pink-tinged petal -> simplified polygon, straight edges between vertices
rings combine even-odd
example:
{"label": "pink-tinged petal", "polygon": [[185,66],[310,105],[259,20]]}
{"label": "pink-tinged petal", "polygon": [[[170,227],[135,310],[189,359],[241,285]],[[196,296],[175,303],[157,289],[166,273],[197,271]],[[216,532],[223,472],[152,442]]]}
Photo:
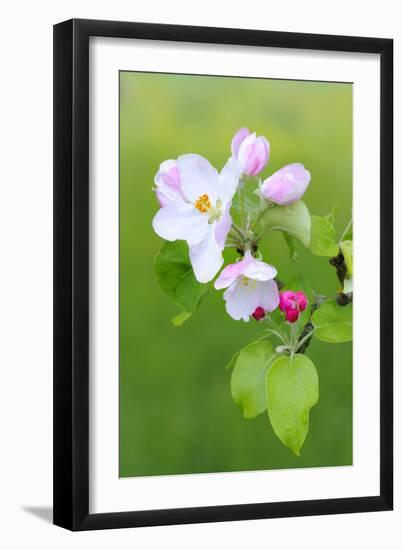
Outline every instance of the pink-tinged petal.
{"label": "pink-tinged petal", "polygon": [[208,230],[208,218],[199,212],[193,205],[182,202],[172,202],[160,209],[155,216],[153,220],[153,227],[155,232],[161,237],[169,241],[182,240],[187,241],[190,246],[198,244],[205,236]]}
{"label": "pink-tinged petal", "polygon": [[253,145],[250,150],[247,165],[245,171],[249,176],[255,176],[261,172],[266,165],[268,161],[269,157],[268,150],[268,142],[264,138],[258,137]]}
{"label": "pink-tinged petal", "polygon": [[249,136],[250,132],[248,128],[243,127],[238,130],[233,137],[231,145],[231,150],[233,157],[237,157],[240,146],[244,139]]}
{"label": "pink-tinged petal", "polygon": [[233,264],[230,264],[224,268],[219,276],[215,282],[214,286],[217,290],[229,287],[238,277],[242,275],[245,263],[245,259],[240,261]]}
{"label": "pink-tinged petal", "polygon": [[170,203],[175,202],[183,202],[184,199],[180,189],[176,190],[167,186],[163,181],[155,190],[158,202],[160,203],[160,206],[164,206]]}
{"label": "pink-tinged petal", "polygon": [[198,281],[202,283],[207,283],[213,279],[223,264],[222,250],[219,246],[215,237],[215,229],[214,224],[210,224],[206,233],[202,241],[195,246],[191,246],[189,250],[189,255],[195,276]]}
{"label": "pink-tinged petal", "polygon": [[256,140],[256,132],[250,134],[247,138],[243,140],[238,151],[237,158],[243,173],[247,173],[246,171],[248,164],[249,156]]}
{"label": "pink-tinged petal", "polygon": [[279,306],[280,310],[284,312],[290,308],[292,308],[294,303],[295,303],[295,293],[292,291],[282,291],[280,294]]}
{"label": "pink-tinged petal", "polygon": [[159,190],[158,189],[154,192],[156,192],[156,196],[159,204],[161,208],[172,202],[171,200],[166,197],[166,195]]}
{"label": "pink-tinged petal", "polygon": [[180,177],[179,170],[177,164],[175,160],[170,159],[161,163],[156,178],[160,177],[168,185],[173,188],[180,189]]}
{"label": "pink-tinged petal", "polygon": [[267,163],[270,157],[270,145],[268,141],[264,136],[261,136],[257,139],[261,141],[265,150],[265,155],[267,158]]}
{"label": "pink-tinged petal", "polygon": [[308,300],[304,293],[302,291],[298,291],[296,294],[296,298],[298,305],[298,307],[300,311],[304,311],[306,308],[308,304]]}
{"label": "pink-tinged petal", "polygon": [[264,309],[261,307],[257,307],[255,311],[253,312],[252,316],[256,321],[260,321],[261,320],[265,317],[266,313]]}
{"label": "pink-tinged petal", "polygon": [[228,204],[225,211],[220,219],[216,222],[215,236],[218,244],[221,249],[223,249],[225,244],[226,239],[232,224],[232,218],[229,212],[231,204]]}
{"label": "pink-tinged petal", "polygon": [[251,279],[259,281],[267,281],[273,279],[277,274],[277,270],[272,266],[256,259],[252,258],[252,261],[248,262],[245,266],[243,271],[243,275]]}
{"label": "pink-tinged petal", "polygon": [[267,281],[274,278],[277,274],[277,271],[274,267],[255,259],[249,250],[247,250],[242,260],[233,264],[226,266],[217,280],[215,286],[216,289],[226,288],[237,278],[242,276],[257,281]]}
{"label": "pink-tinged petal", "polygon": [[259,305],[266,311],[272,312],[279,306],[279,302],[280,298],[277,283],[273,280],[269,280],[267,281],[262,281],[257,283],[258,288],[260,296]]}
{"label": "pink-tinged petal", "polygon": [[298,309],[288,309],[285,314],[286,318],[286,319],[288,322],[293,323],[297,321],[299,316],[299,312]]}
{"label": "pink-tinged petal", "polygon": [[270,149],[268,141],[262,136],[256,138],[256,132],[248,136],[241,144],[237,156],[240,167],[243,173],[252,176],[258,175],[268,162]]}
{"label": "pink-tinged petal", "polygon": [[305,169],[303,165],[299,163],[295,163],[286,166],[276,172],[264,181],[260,190],[263,197],[279,205],[288,205],[300,199],[304,194],[310,182],[311,177],[309,172]]}
{"label": "pink-tinged petal", "polygon": [[234,158],[230,158],[225,165],[222,170],[220,174],[218,179],[217,194],[224,206],[231,202],[234,195],[237,189],[240,180],[241,172],[239,164]]}
{"label": "pink-tinged petal", "polygon": [[176,161],[172,160],[167,160],[160,164],[159,170],[154,179],[156,186],[157,186],[156,191],[157,198],[161,206],[164,206],[170,202],[174,202],[183,200],[183,195],[181,190],[180,175]]}
{"label": "pink-tinged petal", "polygon": [[246,285],[241,281],[236,281],[224,292],[224,299],[226,302],[226,312],[235,320],[240,320],[242,319],[247,322],[252,314],[259,305],[259,290],[255,287],[251,285]]}
{"label": "pink-tinged petal", "polygon": [[182,191],[187,200],[193,203],[203,194],[207,194],[211,202],[215,203],[217,196],[217,187],[218,173],[214,167],[202,156],[195,154],[186,154],[180,156],[177,160],[180,175]]}

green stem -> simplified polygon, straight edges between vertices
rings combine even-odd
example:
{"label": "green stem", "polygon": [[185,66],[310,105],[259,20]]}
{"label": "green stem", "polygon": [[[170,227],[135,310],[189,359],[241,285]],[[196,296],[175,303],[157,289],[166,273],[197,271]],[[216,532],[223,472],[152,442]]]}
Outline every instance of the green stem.
{"label": "green stem", "polygon": [[234,222],[232,225],[232,230],[233,228],[244,242],[246,239],[246,238],[241,228],[239,228]]}
{"label": "green stem", "polygon": [[292,323],[290,325],[290,341],[291,355],[293,355],[296,353],[298,341],[297,327],[296,324]]}
{"label": "green stem", "polygon": [[242,188],[243,184],[242,182],[239,189],[239,201],[240,211],[241,225],[243,231],[245,228],[245,206],[243,190]]}
{"label": "green stem", "polygon": [[284,335],[276,324],[271,318],[269,315],[265,318],[276,328],[274,329],[269,329],[281,339],[285,345],[290,346],[290,342],[287,338],[286,335]]}
{"label": "green stem", "polygon": [[289,346],[289,342],[285,339],[281,333],[276,331],[272,329],[268,329],[267,334],[271,333],[276,336],[282,341],[285,346]]}

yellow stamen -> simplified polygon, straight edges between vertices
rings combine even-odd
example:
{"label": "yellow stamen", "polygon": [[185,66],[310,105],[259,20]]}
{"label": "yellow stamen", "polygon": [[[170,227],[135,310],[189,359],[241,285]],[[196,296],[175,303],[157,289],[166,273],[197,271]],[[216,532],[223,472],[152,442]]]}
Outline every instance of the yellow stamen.
{"label": "yellow stamen", "polygon": [[211,203],[208,194],[204,194],[199,196],[195,203],[194,203],[196,208],[202,213],[205,213],[209,211],[211,207]]}

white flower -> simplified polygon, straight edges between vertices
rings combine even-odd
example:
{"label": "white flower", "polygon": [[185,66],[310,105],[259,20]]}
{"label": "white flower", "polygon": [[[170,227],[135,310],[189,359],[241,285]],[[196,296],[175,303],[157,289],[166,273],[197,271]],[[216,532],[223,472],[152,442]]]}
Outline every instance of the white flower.
{"label": "white flower", "polygon": [[[200,282],[205,283],[213,279],[223,263],[222,253],[227,235],[233,221],[229,213],[231,202],[239,181],[239,169],[236,162],[230,159],[219,174],[204,157],[196,154],[186,154],[179,157],[176,162],[180,181],[180,193],[176,186],[175,193],[169,193],[169,201],[161,201],[162,206],[155,216],[153,222],[153,228],[159,236],[169,241],[184,240],[189,244],[189,255],[196,279]],[[155,181],[157,185],[156,193],[163,191],[167,195],[161,184],[161,178],[157,177]]]}
{"label": "white flower", "polygon": [[242,260],[234,264],[230,264],[224,268],[214,285],[217,290],[227,288],[224,294],[224,299],[226,302],[226,312],[234,319],[248,321],[257,308],[262,308],[266,311],[270,312],[277,308],[279,304],[279,294],[277,285],[274,279],[277,274],[277,270],[272,266],[265,263],[254,258],[249,249]]}

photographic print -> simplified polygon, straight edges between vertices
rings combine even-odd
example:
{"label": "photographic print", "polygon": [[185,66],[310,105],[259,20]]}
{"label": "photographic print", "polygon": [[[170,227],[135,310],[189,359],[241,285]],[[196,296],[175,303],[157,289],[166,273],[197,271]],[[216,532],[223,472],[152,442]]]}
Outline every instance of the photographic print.
{"label": "photographic print", "polygon": [[352,169],[352,84],[176,74],[164,74],[121,71],[120,80],[120,477],[243,471],[352,465],[352,324],[353,278]]}
{"label": "photographic print", "polygon": [[73,530],[87,530],[392,510],[393,504],[393,43],[392,39],[74,19],[54,26],[54,524]]}

